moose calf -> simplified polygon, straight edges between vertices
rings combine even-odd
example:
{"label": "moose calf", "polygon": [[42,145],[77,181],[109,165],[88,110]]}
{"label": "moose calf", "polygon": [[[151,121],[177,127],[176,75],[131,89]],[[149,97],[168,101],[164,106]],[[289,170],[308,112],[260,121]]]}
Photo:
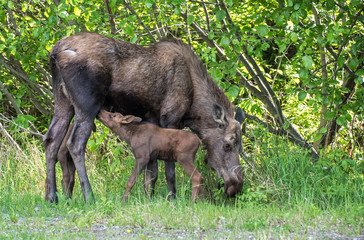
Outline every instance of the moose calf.
{"label": "moose calf", "polygon": [[[144,170],[149,162],[154,161],[158,159],[171,162],[179,162],[191,179],[192,191],[191,201],[195,202],[197,195],[202,199],[203,188],[202,184],[203,182],[201,174],[197,170],[194,163],[195,156],[200,144],[199,138],[193,134],[189,132],[181,130],[161,128],[151,123],[142,122],[141,118],[130,115],[124,116],[119,113],[112,113],[102,109],[98,115],[101,122],[108,127],[124,141],[130,145],[135,158],[135,167],[128,181],[125,193],[122,200],[125,201],[136,181],[137,176]],[[145,190],[148,195],[150,179],[145,181]]]}

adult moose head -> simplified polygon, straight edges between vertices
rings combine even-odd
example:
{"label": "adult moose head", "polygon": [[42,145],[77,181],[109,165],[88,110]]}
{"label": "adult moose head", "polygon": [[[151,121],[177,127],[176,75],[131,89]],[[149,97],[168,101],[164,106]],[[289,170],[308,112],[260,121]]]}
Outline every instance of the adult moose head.
{"label": "adult moose head", "polygon": [[[162,41],[149,47],[143,47],[114,39],[94,33],[80,33],[60,40],[56,43],[51,52],[50,58],[55,102],[53,118],[44,140],[47,164],[47,170],[45,199],[49,201],[57,201],[56,188],[55,167],[58,151],[69,126],[71,119],[75,116],[74,126],[67,142],[68,148],[75,165],[86,202],[94,198],[85,167],[85,148],[93,127],[93,121],[101,108],[112,109],[123,114],[131,114],[155,123],[164,128],[182,128],[187,126],[200,136],[207,149],[206,159],[209,165],[223,178],[226,195],[232,196],[241,191],[243,183],[242,169],[239,160],[239,152],[241,148],[241,135],[240,124],[243,117],[242,110],[238,109],[236,116],[240,123],[235,118],[234,107],[225,94],[210,77],[202,63],[188,46],[177,40]],[[174,165],[166,165],[166,173],[170,191],[174,191]]]}

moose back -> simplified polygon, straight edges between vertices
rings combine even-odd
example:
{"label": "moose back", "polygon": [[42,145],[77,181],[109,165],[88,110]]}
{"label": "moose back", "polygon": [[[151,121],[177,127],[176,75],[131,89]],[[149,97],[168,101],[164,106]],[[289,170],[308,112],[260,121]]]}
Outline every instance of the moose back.
{"label": "moose back", "polygon": [[[239,152],[241,148],[241,123],[245,113],[239,108],[235,109],[225,94],[211,78],[202,63],[194,53],[189,46],[177,40],[168,40],[159,42],[147,47],[132,44],[94,33],[80,33],[59,40],[52,49],[50,56],[50,60],[53,83],[54,101],[54,116],[44,139],[47,167],[45,199],[49,201],[57,201],[56,188],[55,167],[58,151],[72,119],[75,115],[74,127],[67,142],[67,146],[74,162],[86,202],[93,199],[93,195],[85,166],[85,148],[93,127],[93,122],[101,108],[110,109],[121,113],[134,115],[165,128],[182,128],[187,126],[200,137],[207,150],[206,160],[209,166],[217,172],[218,176],[223,178],[226,196],[232,196],[241,191],[243,184],[243,177],[242,168],[239,161]],[[170,190],[175,191],[174,184],[174,165],[166,165],[166,175]]]}

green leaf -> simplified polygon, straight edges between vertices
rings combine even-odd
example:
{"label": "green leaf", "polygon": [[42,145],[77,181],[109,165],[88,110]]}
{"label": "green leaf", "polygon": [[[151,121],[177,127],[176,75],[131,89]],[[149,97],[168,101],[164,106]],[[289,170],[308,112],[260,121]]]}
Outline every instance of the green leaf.
{"label": "green leaf", "polygon": [[174,10],[174,12],[177,14],[175,15],[180,15],[181,13],[181,9],[179,7],[175,7]]}
{"label": "green leaf", "polygon": [[343,56],[339,56],[339,58],[337,60],[338,65],[341,69],[342,68],[346,60]]}
{"label": "green leaf", "polygon": [[136,37],[135,35],[130,41],[130,43],[136,43],[136,42],[138,39],[137,35]]}
{"label": "green leaf", "polygon": [[353,58],[348,62],[348,66],[351,70],[355,71],[357,68],[359,64],[359,60],[357,58]]}
{"label": "green leaf", "polygon": [[81,10],[80,8],[76,7],[74,9],[74,13],[76,16],[80,16],[82,11]]}
{"label": "green leaf", "polygon": [[283,125],[283,129],[286,130],[289,128],[290,124],[288,121],[285,121]]}
{"label": "green leaf", "polygon": [[307,96],[307,92],[306,92],[303,90],[299,92],[298,97],[299,101],[303,101],[306,97]]}
{"label": "green leaf", "polygon": [[336,123],[341,126],[346,124],[347,122],[347,121],[344,116],[340,116],[340,117],[336,119]]}
{"label": "green leaf", "polygon": [[267,35],[269,30],[268,28],[269,27],[265,25],[261,25],[257,27],[256,30],[259,35],[259,36],[263,37]]}
{"label": "green leaf", "polygon": [[230,46],[229,45],[230,42],[228,37],[225,36],[221,39],[220,44],[224,47]]}
{"label": "green leaf", "polygon": [[194,18],[194,16],[193,15],[189,15],[187,18],[187,23],[189,26],[192,22],[193,24]]}
{"label": "green leaf", "polygon": [[217,11],[216,15],[216,19],[217,21],[221,21],[225,18],[226,14],[226,12],[222,10],[218,10],[220,11]]}
{"label": "green leaf", "polygon": [[209,32],[208,37],[211,41],[214,37],[214,32]]}
{"label": "green leaf", "polygon": [[323,135],[324,134],[318,134],[314,137],[313,141],[315,142],[319,140],[320,140]]}
{"label": "green leaf", "polygon": [[221,79],[222,79],[223,75],[220,69],[216,68],[213,68],[210,72],[211,77],[215,80],[218,81]]}
{"label": "green leaf", "polygon": [[354,73],[359,76],[364,76],[364,68],[362,68],[356,72]]}
{"label": "green leaf", "polygon": [[96,25],[92,22],[89,22],[89,21],[85,23],[85,25],[88,31],[93,31],[95,26]]}
{"label": "green leaf", "polygon": [[13,5],[12,1],[8,1],[8,8],[11,9],[12,9],[14,5]]}
{"label": "green leaf", "polygon": [[307,56],[307,55],[303,57],[302,60],[304,66],[309,69],[312,68],[313,60],[311,56]]}
{"label": "green leaf", "polygon": [[130,36],[134,36],[134,31],[132,26],[130,25],[128,25],[123,28],[125,29],[123,29],[126,34]]}
{"label": "green leaf", "polygon": [[330,120],[334,118],[336,114],[335,113],[328,110],[325,114],[324,116],[324,120]]}
{"label": "green leaf", "polygon": [[300,71],[299,69],[299,74],[300,78],[301,78],[303,79],[308,78],[309,74],[309,73],[307,69],[301,69]]}
{"label": "green leaf", "polygon": [[151,8],[155,3],[154,1],[147,0],[146,3],[145,2],[147,8]]}
{"label": "green leaf", "polygon": [[239,94],[239,87],[235,85],[232,85],[228,90],[228,96],[229,94],[231,98],[235,99]]}
{"label": "green leaf", "polygon": [[298,35],[294,32],[293,31],[290,35],[290,39],[291,37],[292,42],[297,42],[298,39]]}
{"label": "green leaf", "polygon": [[325,127],[323,127],[320,129],[320,133],[326,133],[327,132],[327,128]]}

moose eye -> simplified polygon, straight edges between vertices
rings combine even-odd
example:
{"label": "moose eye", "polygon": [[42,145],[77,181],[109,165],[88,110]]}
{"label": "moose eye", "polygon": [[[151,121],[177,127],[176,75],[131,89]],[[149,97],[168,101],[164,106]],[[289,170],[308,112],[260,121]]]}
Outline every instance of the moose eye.
{"label": "moose eye", "polygon": [[219,124],[218,128],[219,126],[219,129],[223,129],[224,127],[224,125],[223,124]]}

